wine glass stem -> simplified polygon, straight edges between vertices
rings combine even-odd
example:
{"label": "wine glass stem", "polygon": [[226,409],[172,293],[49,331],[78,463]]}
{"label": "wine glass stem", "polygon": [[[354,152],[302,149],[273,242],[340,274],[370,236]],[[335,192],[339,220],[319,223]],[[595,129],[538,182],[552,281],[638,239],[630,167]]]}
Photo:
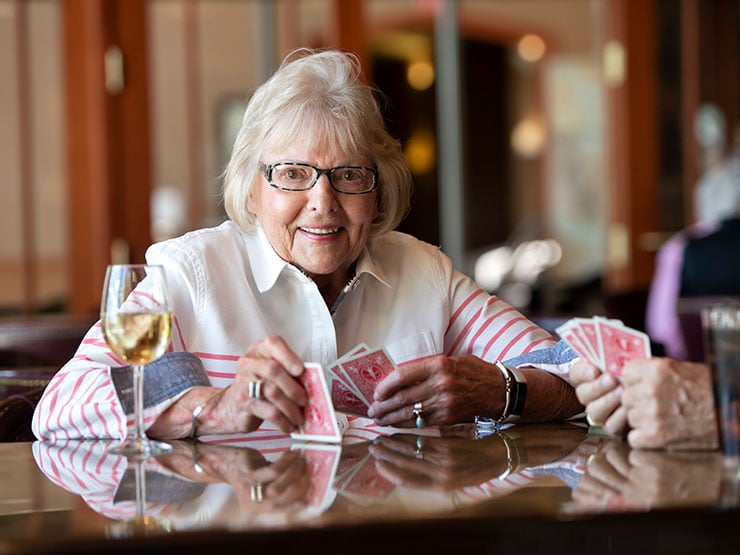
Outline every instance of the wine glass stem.
{"label": "wine glass stem", "polygon": [[146,441],[144,422],[144,404],[143,399],[144,395],[143,386],[143,374],[141,365],[133,365],[132,369],[133,389],[134,417],[134,440],[140,443]]}
{"label": "wine glass stem", "polygon": [[143,461],[137,460],[135,464],[136,494],[136,516],[141,517],[145,516],[146,494],[145,471]]}

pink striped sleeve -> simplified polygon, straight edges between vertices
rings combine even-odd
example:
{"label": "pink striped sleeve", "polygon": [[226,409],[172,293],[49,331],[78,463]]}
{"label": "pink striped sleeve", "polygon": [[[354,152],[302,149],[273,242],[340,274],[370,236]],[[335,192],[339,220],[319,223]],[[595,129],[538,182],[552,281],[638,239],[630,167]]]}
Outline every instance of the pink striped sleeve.
{"label": "pink striped sleeve", "polygon": [[513,307],[499,298],[487,294],[472,283],[470,287],[457,293],[453,301],[457,303],[451,307],[452,316],[445,337],[445,352],[449,355],[471,354],[490,361],[503,360],[531,351],[547,347],[557,342],[550,334],[533,323]]}

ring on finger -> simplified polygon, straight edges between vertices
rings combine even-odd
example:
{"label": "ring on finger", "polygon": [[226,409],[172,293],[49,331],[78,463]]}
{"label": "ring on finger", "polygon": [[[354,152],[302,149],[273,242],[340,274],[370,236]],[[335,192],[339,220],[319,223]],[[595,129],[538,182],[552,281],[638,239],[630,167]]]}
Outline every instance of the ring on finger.
{"label": "ring on finger", "polygon": [[251,398],[257,399],[261,398],[262,381],[260,380],[249,381],[248,388],[248,396]]}
{"label": "ring on finger", "polygon": [[594,427],[603,427],[604,423],[597,421],[587,414],[586,417],[587,423],[588,421],[589,426]]}
{"label": "ring on finger", "polygon": [[257,483],[250,486],[250,498],[253,502],[260,503],[264,500],[263,494],[263,483]]}
{"label": "ring on finger", "polygon": [[424,428],[426,424],[425,422],[425,418],[423,410],[423,404],[421,401],[415,403],[413,407],[413,415],[415,418],[415,424],[417,428]]}

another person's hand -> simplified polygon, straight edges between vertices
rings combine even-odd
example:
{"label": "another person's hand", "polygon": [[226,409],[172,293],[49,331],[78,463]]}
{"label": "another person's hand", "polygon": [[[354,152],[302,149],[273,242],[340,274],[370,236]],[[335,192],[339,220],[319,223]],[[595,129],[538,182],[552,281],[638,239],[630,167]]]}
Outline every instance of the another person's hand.
{"label": "another person's hand", "polygon": [[452,357],[438,355],[415,362],[401,365],[377,385],[374,401],[369,408],[369,416],[381,425],[411,427],[415,425],[414,404],[422,401],[424,419],[427,425],[450,425],[473,420],[474,416],[487,413],[492,399],[503,397],[503,379],[499,371],[477,357],[471,356]]}
{"label": "another person's hand", "polygon": [[603,426],[606,431],[614,435],[623,435],[627,430],[627,415],[625,410],[622,406],[621,400],[623,389],[617,379],[608,373],[604,373],[591,364],[584,360],[579,360],[572,368],[570,374],[571,383],[576,387],[576,394],[578,399],[585,407],[589,424]]}
{"label": "another person's hand", "polygon": [[575,386],[578,399],[586,406],[586,412],[590,422],[603,425],[606,431],[614,435],[626,435],[630,445],[635,448],[716,449],[719,444],[710,373],[707,365],[680,361],[669,358],[652,358],[631,361],[625,364],[622,373],[622,384],[613,376],[601,372],[586,362],[577,362],[571,372],[571,379]]}
{"label": "another person's hand", "polygon": [[719,443],[710,372],[707,365],[680,361],[669,358],[652,358],[628,362],[623,370],[624,391],[622,395],[622,404],[631,428],[627,437],[631,446],[637,448],[706,449],[716,449]]}

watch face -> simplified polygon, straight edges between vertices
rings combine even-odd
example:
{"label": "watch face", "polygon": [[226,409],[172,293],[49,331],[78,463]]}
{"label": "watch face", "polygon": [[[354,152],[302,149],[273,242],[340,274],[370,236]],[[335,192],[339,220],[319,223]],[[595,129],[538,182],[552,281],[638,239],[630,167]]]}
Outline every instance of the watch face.
{"label": "watch face", "polygon": [[699,107],[695,115],[694,128],[695,135],[699,144],[706,148],[718,146],[724,141],[725,123],[725,117],[716,105],[708,103]]}

